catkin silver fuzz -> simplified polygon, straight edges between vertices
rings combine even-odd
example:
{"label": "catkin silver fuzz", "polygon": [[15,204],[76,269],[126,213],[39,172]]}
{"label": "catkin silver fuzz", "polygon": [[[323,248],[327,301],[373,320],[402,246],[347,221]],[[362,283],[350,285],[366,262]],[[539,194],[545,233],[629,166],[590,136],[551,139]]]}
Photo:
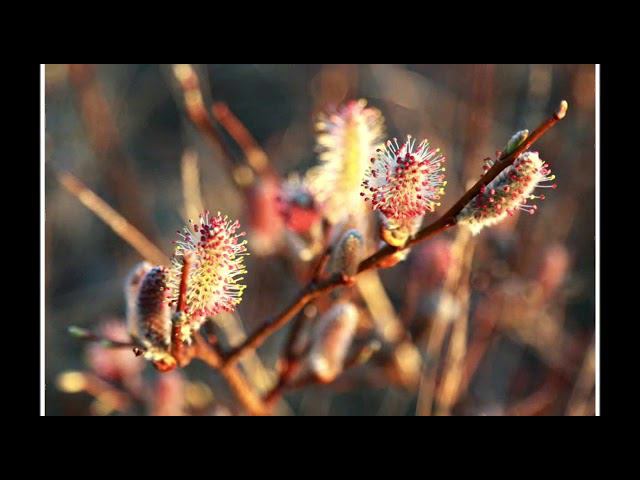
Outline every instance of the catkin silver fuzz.
{"label": "catkin silver fuzz", "polygon": [[[462,210],[457,217],[458,223],[467,226],[475,236],[484,228],[496,224],[518,211],[534,214],[538,207],[528,201],[536,199],[544,200],[544,195],[533,195],[535,188],[551,188],[555,189],[558,185],[546,183],[555,180],[555,175],[551,174],[550,166],[539,157],[538,152],[527,151],[519,155],[512,164],[506,168],[484,187],[480,191]],[[490,168],[491,164],[485,167]]]}
{"label": "catkin silver fuzz", "polygon": [[168,271],[165,267],[158,266],[152,268],[144,277],[140,286],[137,301],[137,307],[138,329],[140,336],[143,341],[149,342],[151,346],[165,349],[169,347],[171,340],[171,310],[168,300],[168,289],[167,285]]}
{"label": "catkin silver fuzz", "polygon": [[342,273],[348,276],[354,276],[357,272],[359,262],[361,258],[363,246],[363,236],[355,229],[350,229],[344,233],[338,242],[332,255],[330,269],[333,272],[337,272]]}
{"label": "catkin silver fuzz", "polygon": [[151,263],[143,261],[134,266],[133,268],[127,276],[124,285],[124,291],[126,303],[126,317],[129,334],[137,337],[140,335],[138,327],[139,323],[137,312],[137,307],[138,295],[142,281],[144,277],[152,267]]}
{"label": "catkin silver fuzz", "polygon": [[351,344],[356,330],[359,315],[356,307],[351,302],[342,302],[336,304],[320,318],[312,337],[312,343],[308,358],[310,368],[319,379],[324,382],[331,382],[342,372],[346,355]]}

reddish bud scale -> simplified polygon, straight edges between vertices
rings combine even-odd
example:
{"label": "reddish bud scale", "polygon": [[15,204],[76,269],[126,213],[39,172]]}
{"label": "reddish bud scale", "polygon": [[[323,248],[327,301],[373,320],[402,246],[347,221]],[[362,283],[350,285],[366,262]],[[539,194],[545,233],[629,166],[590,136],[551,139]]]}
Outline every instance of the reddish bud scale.
{"label": "reddish bud scale", "polygon": [[321,212],[310,191],[306,183],[297,175],[291,175],[281,186],[278,198],[278,210],[287,228],[292,231],[299,234],[304,234],[310,231],[315,223],[321,220]]}

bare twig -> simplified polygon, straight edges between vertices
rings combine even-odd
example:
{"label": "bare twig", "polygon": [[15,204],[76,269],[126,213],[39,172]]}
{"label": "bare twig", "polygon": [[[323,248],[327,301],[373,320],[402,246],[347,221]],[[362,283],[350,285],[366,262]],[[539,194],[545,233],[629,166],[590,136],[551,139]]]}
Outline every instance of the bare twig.
{"label": "bare twig", "polygon": [[123,147],[117,125],[101,84],[97,76],[95,65],[83,64],[68,64],[68,76],[75,93],[83,125],[89,138],[91,146],[99,161],[109,188],[116,198],[116,205],[141,230],[148,235],[152,235],[151,226],[148,221],[148,217],[143,210],[142,198],[137,184],[130,157],[126,153]]}
{"label": "bare twig", "polygon": [[130,342],[124,342],[111,339],[108,338],[77,326],[70,326],[67,331],[74,337],[84,341],[100,343],[101,347],[114,349],[117,348],[136,348],[144,350],[146,348],[142,344],[132,337]]}
{"label": "bare twig", "polygon": [[186,112],[191,121],[213,148],[220,148],[229,171],[233,171],[238,162],[229,148],[212,122],[204,103],[198,75],[191,65],[187,64],[177,64],[173,66],[173,72],[182,90],[184,98]]}
{"label": "bare twig", "polygon": [[236,367],[232,366],[224,366],[222,359],[217,351],[209,345],[201,335],[197,334],[194,338],[195,342],[195,358],[199,359],[215,369],[219,370],[238,399],[249,413],[253,415],[264,415],[268,414],[268,410],[262,401],[253,391]]}
{"label": "bare twig", "polygon": [[238,119],[224,102],[215,102],[212,107],[212,112],[217,121],[221,124],[240,147],[243,152],[247,162],[255,171],[259,175],[266,173],[273,174],[266,153],[258,144],[254,138],[242,122]]}
{"label": "bare twig", "polygon": [[137,229],[122,216],[71,173],[62,171],[57,171],[57,177],[62,186],[78,199],[83,204],[103,221],[118,235],[129,244],[145,259],[155,265],[166,264],[169,258]]}
{"label": "bare twig", "polygon": [[329,382],[325,382],[320,379],[312,372],[290,382],[291,375],[283,375],[277,384],[264,398],[264,402],[269,408],[273,408],[276,403],[285,393],[312,385],[320,384],[325,385],[334,383],[347,372],[354,368],[363,364],[368,361],[372,354],[380,349],[382,344],[377,340],[372,340],[363,345],[352,353],[345,361],[342,371],[339,376]]}

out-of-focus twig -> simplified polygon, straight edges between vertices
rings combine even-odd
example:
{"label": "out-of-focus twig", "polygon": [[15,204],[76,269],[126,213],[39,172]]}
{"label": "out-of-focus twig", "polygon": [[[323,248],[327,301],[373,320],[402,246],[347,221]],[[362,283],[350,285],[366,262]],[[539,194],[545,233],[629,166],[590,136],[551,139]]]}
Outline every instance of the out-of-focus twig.
{"label": "out-of-focus twig", "polygon": [[67,69],[69,80],[75,91],[82,121],[89,138],[91,146],[100,162],[109,188],[115,196],[117,207],[142,231],[148,235],[152,233],[148,218],[143,209],[142,196],[136,182],[135,173],[132,168],[130,159],[124,151],[118,130],[110,107],[96,74],[96,69],[94,65],[81,64],[69,64]]}
{"label": "out-of-focus twig", "polygon": [[196,219],[200,213],[204,211],[200,186],[200,179],[197,153],[192,150],[186,150],[182,156],[181,161],[181,171],[184,208],[184,212],[187,219],[191,218]]}
{"label": "out-of-focus twig", "polygon": [[246,189],[254,184],[256,176],[252,168],[236,158],[228,145],[214,124],[204,103],[198,75],[194,68],[188,64],[175,64],[172,70],[182,90],[185,107],[188,117],[212,148],[219,148],[222,152],[222,157],[226,168],[236,186],[242,190]]}
{"label": "out-of-focus twig", "polygon": [[[439,364],[445,338],[451,327],[451,319],[452,309],[459,309],[461,300],[459,293],[462,288],[462,293],[469,292],[463,284],[468,283],[467,265],[471,260],[474,248],[469,245],[471,241],[471,233],[464,228],[458,231],[451,247],[451,254],[452,260],[444,284],[438,307],[433,319],[426,344],[426,352],[427,358],[424,364],[418,395],[418,401],[416,407],[416,414],[422,416],[431,416],[436,388],[437,368]],[[458,321],[463,312],[458,312]]]}
{"label": "out-of-focus twig", "polygon": [[144,346],[133,338],[132,338],[130,342],[124,342],[107,338],[103,336],[77,326],[70,326],[67,331],[74,337],[84,341],[100,343],[101,346],[105,348],[135,348],[144,349]]}
{"label": "out-of-focus twig", "polygon": [[95,398],[92,408],[97,415],[107,415],[115,410],[122,412],[128,411],[134,400],[130,395],[124,392],[92,373],[86,372],[81,372],[69,371],[63,373],[59,376],[57,381],[59,389],[65,392],[74,393],[85,392]]}
{"label": "out-of-focus twig", "polygon": [[62,186],[78,199],[84,205],[102,220],[118,235],[129,244],[146,260],[155,265],[167,264],[169,258],[145,236],[127,220],[73,175],[70,172],[56,171],[57,177]]}
{"label": "out-of-focus twig", "polygon": [[[274,379],[274,374],[266,368],[255,351],[242,359],[240,363],[249,380],[257,388],[259,392],[263,393],[267,391],[273,383]],[[216,317],[215,323],[224,333],[229,343],[234,344],[240,343],[246,339],[246,333],[241,319],[236,312],[232,313],[223,312]]]}
{"label": "out-of-focus twig", "polygon": [[586,353],[574,388],[568,403],[566,411],[568,416],[579,416],[592,415],[595,411],[594,387],[595,385],[595,341],[592,341],[591,345]]}
{"label": "out-of-focus twig", "polygon": [[367,362],[372,355],[381,348],[381,344],[377,339],[366,343],[356,350],[345,360],[342,372],[337,378],[329,382],[323,382],[314,374],[310,372],[299,378],[292,380],[287,376],[282,376],[277,384],[264,398],[264,402],[269,408],[273,408],[276,403],[285,393],[300,389],[312,385],[321,384],[325,385],[334,383],[348,371]]}
{"label": "out-of-focus twig", "polygon": [[551,408],[558,397],[559,385],[557,378],[551,373],[548,379],[540,389],[524,399],[507,408],[504,413],[507,416],[532,416],[543,415]]}
{"label": "out-of-focus twig", "polygon": [[182,90],[186,112],[191,121],[213,148],[220,148],[223,154],[223,159],[231,172],[238,162],[209,117],[208,111],[204,103],[198,75],[191,65],[187,64],[177,64],[173,66],[173,72]]}

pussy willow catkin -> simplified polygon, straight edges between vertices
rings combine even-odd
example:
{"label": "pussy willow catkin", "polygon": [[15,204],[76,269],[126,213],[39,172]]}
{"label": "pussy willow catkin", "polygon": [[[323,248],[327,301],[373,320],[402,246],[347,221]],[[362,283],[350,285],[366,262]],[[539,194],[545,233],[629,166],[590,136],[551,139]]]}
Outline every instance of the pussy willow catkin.
{"label": "pussy willow catkin", "polygon": [[208,316],[213,316],[223,311],[232,312],[241,301],[245,286],[241,282],[246,271],[243,262],[247,254],[246,241],[240,239],[246,234],[242,232],[236,233],[240,227],[239,221],[233,221],[219,213],[215,217],[206,212],[201,215],[198,223],[190,222],[188,226],[178,233],[180,239],[174,242],[176,245],[168,282],[169,290],[169,305],[176,306],[179,298],[184,252],[190,252],[191,263],[186,284],[186,300],[184,313],[188,315],[190,330],[195,332]]}
{"label": "pussy willow catkin", "polygon": [[381,111],[367,106],[365,99],[350,102],[333,112],[320,114],[316,125],[318,130],[317,148],[320,152],[319,158],[321,163],[307,172],[307,179],[312,192],[318,201],[323,205],[326,218],[334,224],[344,220],[350,215],[359,215],[363,210],[358,194],[358,189],[367,168],[370,156],[384,139],[384,122]]}
{"label": "pussy willow catkin", "polygon": [[467,227],[476,235],[484,228],[499,223],[509,215],[513,215],[518,210],[531,214],[535,213],[538,207],[534,204],[530,204],[528,200],[545,199],[544,195],[534,195],[533,191],[537,188],[556,188],[556,183],[548,184],[556,178],[551,173],[549,165],[541,160],[537,152],[528,151],[523,153],[515,160],[513,164],[504,170],[493,180],[482,188],[481,192],[472,199],[457,216],[457,222]]}

